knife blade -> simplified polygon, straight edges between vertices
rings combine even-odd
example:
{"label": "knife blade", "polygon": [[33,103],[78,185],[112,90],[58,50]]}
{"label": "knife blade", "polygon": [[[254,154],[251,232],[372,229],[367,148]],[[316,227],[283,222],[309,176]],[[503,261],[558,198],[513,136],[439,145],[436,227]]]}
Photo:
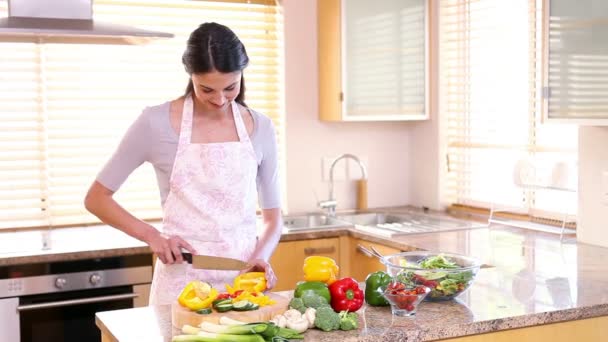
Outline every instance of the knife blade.
{"label": "knife blade", "polygon": [[251,265],[244,261],[236,259],[230,258],[213,256],[203,255],[193,255],[190,253],[183,252],[182,255],[185,261],[192,264],[193,268],[200,269],[223,270],[241,270],[250,267]]}

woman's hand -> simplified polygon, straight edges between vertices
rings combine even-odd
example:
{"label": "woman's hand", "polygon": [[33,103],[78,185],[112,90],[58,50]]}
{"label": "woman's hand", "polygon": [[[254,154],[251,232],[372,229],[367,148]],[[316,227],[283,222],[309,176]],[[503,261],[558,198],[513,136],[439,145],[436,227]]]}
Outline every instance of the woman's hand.
{"label": "woman's hand", "polygon": [[267,262],[261,259],[255,259],[247,262],[252,266],[240,272],[242,273],[253,272],[264,272],[266,280],[266,290],[270,290],[276,285],[277,279],[271,265]]}
{"label": "woman's hand", "polygon": [[179,236],[166,236],[157,231],[154,231],[149,234],[145,241],[150,247],[154,254],[156,254],[161,261],[165,264],[181,263],[183,262],[182,251],[182,247],[195,256],[196,252],[191,245],[190,245]]}

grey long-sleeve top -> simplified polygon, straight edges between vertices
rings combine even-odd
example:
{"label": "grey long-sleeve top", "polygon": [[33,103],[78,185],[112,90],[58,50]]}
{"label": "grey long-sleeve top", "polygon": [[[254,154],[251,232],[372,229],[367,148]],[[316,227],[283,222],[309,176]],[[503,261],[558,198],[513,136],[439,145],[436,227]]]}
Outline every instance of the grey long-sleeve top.
{"label": "grey long-sleeve top", "polygon": [[[169,182],[177,150],[178,136],[171,126],[170,121],[170,101],[159,105],[145,108],[142,113],[130,127],[112,156],[98,175],[96,180],[112,191],[117,191],[132,172],[145,162],[149,162],[153,165],[157,178],[161,199],[163,206],[169,191]],[[256,154],[258,166],[257,175],[257,185],[259,201],[259,206],[263,209],[280,208],[280,182],[278,168],[278,156],[275,130],[271,118],[251,109],[254,125],[251,140]]]}

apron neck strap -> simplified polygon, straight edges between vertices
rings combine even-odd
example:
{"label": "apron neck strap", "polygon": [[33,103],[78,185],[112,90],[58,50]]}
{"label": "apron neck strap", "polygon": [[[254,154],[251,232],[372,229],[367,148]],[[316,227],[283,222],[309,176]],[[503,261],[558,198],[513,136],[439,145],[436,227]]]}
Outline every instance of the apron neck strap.
{"label": "apron neck strap", "polygon": [[236,126],[237,132],[239,139],[241,142],[245,142],[249,141],[249,136],[241,115],[240,112],[239,107],[236,101],[233,100],[231,104],[234,121]]}
{"label": "apron neck strap", "polygon": [[194,110],[192,95],[190,92],[185,98],[183,106],[182,115],[181,125],[179,139],[179,145],[186,145],[190,144],[191,140],[193,123],[193,108]]}
{"label": "apron neck strap", "polygon": [[[193,116],[194,104],[191,92],[185,98],[183,106],[181,125],[179,137],[179,145],[184,146],[190,144],[191,140],[193,125]],[[240,142],[245,142],[249,141],[249,136],[241,115],[237,102],[232,100],[231,106],[233,117]]]}

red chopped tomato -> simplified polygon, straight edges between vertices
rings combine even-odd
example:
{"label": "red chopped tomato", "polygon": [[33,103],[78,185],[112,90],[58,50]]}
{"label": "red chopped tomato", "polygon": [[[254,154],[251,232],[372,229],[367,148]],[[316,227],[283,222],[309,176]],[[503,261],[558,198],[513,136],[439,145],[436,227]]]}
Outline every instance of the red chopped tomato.
{"label": "red chopped tomato", "polygon": [[229,293],[225,292],[224,293],[220,293],[217,297],[216,300],[219,299],[224,299],[231,298],[231,295]]}
{"label": "red chopped tomato", "polygon": [[239,290],[235,291],[232,295],[230,295],[231,298],[235,298],[239,296],[243,291],[244,290]]}

